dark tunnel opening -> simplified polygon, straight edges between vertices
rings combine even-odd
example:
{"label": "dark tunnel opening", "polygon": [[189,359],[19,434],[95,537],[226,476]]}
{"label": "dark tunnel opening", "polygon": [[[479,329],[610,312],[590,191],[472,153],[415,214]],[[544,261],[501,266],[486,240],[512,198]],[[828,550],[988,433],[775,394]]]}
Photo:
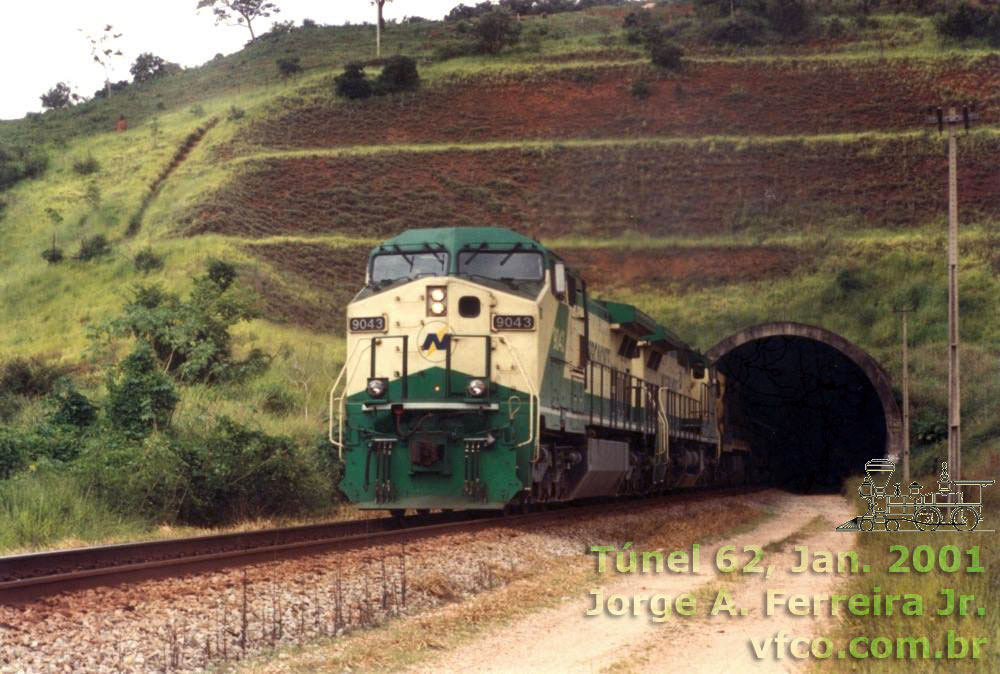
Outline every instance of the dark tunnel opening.
{"label": "dark tunnel opening", "polygon": [[717,361],[717,367],[727,378],[726,407],[730,431],[740,435],[750,446],[754,462],[756,480],[784,488],[804,492],[837,490],[846,476],[859,471],[869,459],[885,456],[888,431],[885,412],[877,391],[864,371],[841,351],[823,342],[800,336],[778,335],[752,340],[730,350]]}

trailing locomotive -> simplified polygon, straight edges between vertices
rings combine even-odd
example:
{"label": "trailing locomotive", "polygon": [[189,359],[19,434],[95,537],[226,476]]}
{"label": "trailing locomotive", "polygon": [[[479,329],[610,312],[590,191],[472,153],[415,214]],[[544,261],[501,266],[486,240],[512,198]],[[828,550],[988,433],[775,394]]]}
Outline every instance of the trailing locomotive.
{"label": "trailing locomotive", "polygon": [[512,505],[660,491],[677,487],[745,481],[750,468],[747,446],[725,429],[724,377],[708,366],[706,359],[635,306],[591,298],[585,280],[539,242],[500,228],[444,228],[410,230],[376,247],[369,255],[366,284],[347,308],[347,354],[343,370],[330,393],[330,438],[346,462],[340,489],[359,507],[397,510],[434,508],[497,509]]}

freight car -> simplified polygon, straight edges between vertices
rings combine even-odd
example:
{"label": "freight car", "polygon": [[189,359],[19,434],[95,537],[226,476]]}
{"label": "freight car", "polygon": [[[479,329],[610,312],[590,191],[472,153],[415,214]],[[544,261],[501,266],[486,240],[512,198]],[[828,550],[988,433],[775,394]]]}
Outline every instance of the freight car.
{"label": "freight car", "polygon": [[738,483],[748,479],[750,449],[725,428],[725,380],[700,354],[633,305],[592,298],[585,280],[554,252],[538,242],[507,229],[460,227],[410,230],[376,247],[368,258],[366,284],[347,307],[346,363],[330,393],[330,438],[346,463],[340,488],[358,507],[380,509],[499,509],[511,506],[660,491],[696,485]]}

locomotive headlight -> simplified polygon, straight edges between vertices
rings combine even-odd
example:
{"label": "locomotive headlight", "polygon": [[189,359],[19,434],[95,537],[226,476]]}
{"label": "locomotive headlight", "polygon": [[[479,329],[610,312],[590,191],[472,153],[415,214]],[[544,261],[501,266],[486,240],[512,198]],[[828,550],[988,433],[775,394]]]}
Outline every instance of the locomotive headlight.
{"label": "locomotive headlight", "polygon": [[481,398],[487,393],[487,385],[482,379],[472,379],[467,386],[467,392],[470,397]]}
{"label": "locomotive headlight", "polygon": [[371,378],[368,382],[366,389],[369,395],[373,398],[381,398],[386,394],[388,386],[387,380],[383,378]]}
{"label": "locomotive headlight", "polygon": [[427,287],[427,314],[435,316],[444,316],[447,312],[447,291],[445,287],[437,286]]}

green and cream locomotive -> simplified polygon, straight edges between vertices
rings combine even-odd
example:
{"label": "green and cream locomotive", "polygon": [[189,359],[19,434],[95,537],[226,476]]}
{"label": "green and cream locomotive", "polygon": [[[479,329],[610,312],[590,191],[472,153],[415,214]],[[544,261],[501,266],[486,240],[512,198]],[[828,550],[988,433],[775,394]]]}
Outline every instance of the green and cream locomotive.
{"label": "green and cream locomotive", "polygon": [[591,298],[585,281],[548,248],[510,230],[495,228],[412,229],[373,249],[368,260],[366,285],[347,307],[346,363],[330,394],[330,440],[341,452],[345,465],[341,490],[359,507],[386,509],[498,509],[514,505],[658,491],[681,486],[741,481],[748,467],[745,447],[725,446],[722,408],[724,382],[695,351],[634,306]]}

